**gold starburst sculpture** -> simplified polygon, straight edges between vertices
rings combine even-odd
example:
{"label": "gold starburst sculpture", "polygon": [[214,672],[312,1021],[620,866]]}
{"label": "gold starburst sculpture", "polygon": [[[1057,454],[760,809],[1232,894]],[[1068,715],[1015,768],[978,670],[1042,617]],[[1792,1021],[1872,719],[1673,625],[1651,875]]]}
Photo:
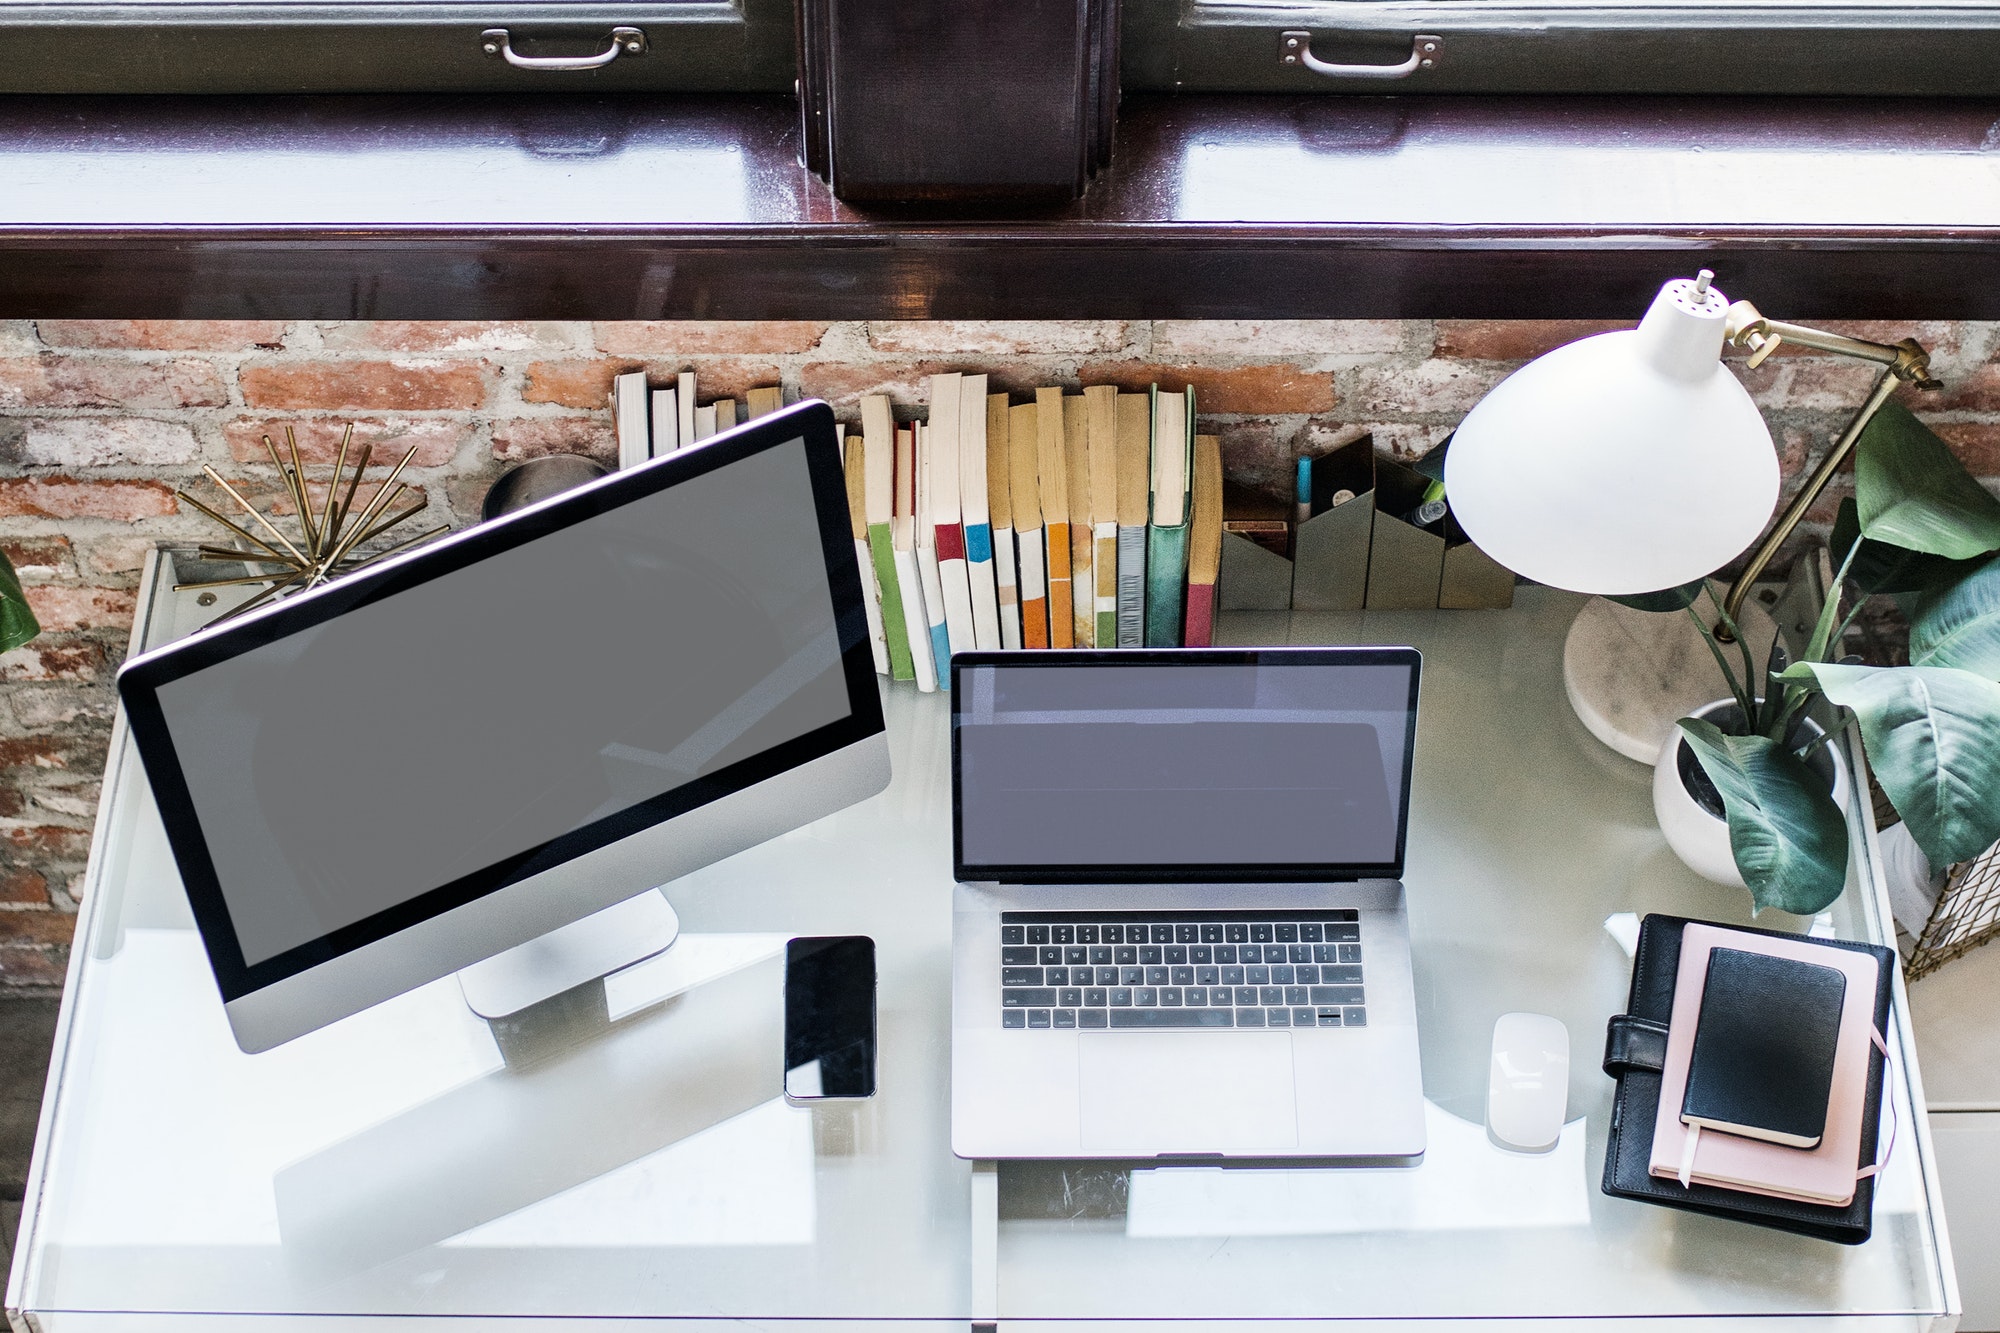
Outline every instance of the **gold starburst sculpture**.
{"label": "gold starburst sculpture", "polygon": [[297,514],[300,539],[294,543],[211,466],[202,469],[266,535],[261,537],[182,490],[176,496],[228,530],[242,545],[234,547],[202,545],[198,553],[205,559],[242,562],[272,571],[240,577],[175,584],[175,591],[269,584],[266,590],[216,619],[218,623],[291,592],[307,589],[449,531],[450,524],[443,524],[379,550],[357,555],[359,548],[423,511],[427,503],[421,499],[398,512],[388,512],[409,487],[398,479],[417,449],[412,445],[356,515],[355,497],[372,454],[372,445],[364,445],[343,489],[342,480],[353,430],[351,423],[344,433],[323,500],[315,505],[292,428],[286,427],[289,467],[268,435],[263,438],[273,466],[278,470]]}

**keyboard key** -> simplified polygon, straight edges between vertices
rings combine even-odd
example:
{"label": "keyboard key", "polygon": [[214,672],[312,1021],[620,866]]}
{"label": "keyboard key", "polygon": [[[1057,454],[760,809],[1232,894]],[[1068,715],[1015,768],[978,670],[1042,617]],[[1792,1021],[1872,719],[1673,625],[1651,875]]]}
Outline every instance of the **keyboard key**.
{"label": "keyboard key", "polygon": [[1038,951],[1032,947],[1022,946],[1020,947],[1002,947],[1002,966],[1038,966]]}
{"label": "keyboard key", "polygon": [[1299,928],[1299,939],[1304,942],[1318,942],[1323,939],[1322,926],[1316,922],[1302,923]]}
{"label": "keyboard key", "polygon": [[1016,1009],[1003,1010],[1003,1028],[1011,1028],[1024,1029],[1026,1025],[1026,1010]]}
{"label": "keyboard key", "polygon": [[1134,1003],[1136,1007],[1155,1007],[1158,1002],[1157,989],[1152,987],[1140,987],[1134,989]]}
{"label": "keyboard key", "polygon": [[1270,983],[1270,969],[1263,966],[1252,966],[1245,969],[1245,979],[1247,984],[1254,985],[1265,985]]}
{"label": "keyboard key", "polygon": [[1045,982],[1043,969],[1031,967],[1029,968],[1003,968],[1003,986],[1011,987],[1020,986],[1040,986]]}
{"label": "keyboard key", "polygon": [[1305,964],[1294,968],[1295,978],[1297,982],[1304,984],[1318,984],[1320,980],[1320,968],[1311,964]]}
{"label": "keyboard key", "polygon": [[1258,943],[1267,943],[1273,941],[1273,926],[1268,923],[1251,923],[1250,928],[1250,941]]}
{"label": "keyboard key", "polygon": [[1215,948],[1215,961],[1219,964],[1235,964],[1241,961],[1238,947],[1233,945],[1222,945]]}
{"label": "keyboard key", "polygon": [[1358,966],[1343,966],[1326,967],[1321,969],[1322,984],[1359,985],[1363,980],[1362,968]]}
{"label": "keyboard key", "polygon": [[1152,986],[1162,986],[1170,984],[1170,974],[1169,969],[1163,966],[1145,968],[1145,984]]}
{"label": "keyboard key", "polygon": [[1190,986],[1195,984],[1195,969],[1187,966],[1169,968],[1171,984],[1178,986]]}
{"label": "keyboard key", "polygon": [[1227,924],[1225,928],[1225,938],[1228,943],[1242,943],[1248,939],[1247,927],[1242,924]]}
{"label": "keyboard key", "polygon": [[1232,986],[1242,985],[1245,981],[1245,969],[1241,967],[1224,967],[1220,969],[1222,984]]}
{"label": "keyboard key", "polygon": [[1355,1005],[1363,1000],[1363,991],[1362,987],[1346,986],[1319,986],[1309,988],[1310,1002],[1316,1005]]}
{"label": "keyboard key", "polygon": [[1116,947],[1114,951],[1114,962],[1119,965],[1130,965],[1138,963],[1138,956],[1136,947],[1127,945]]}
{"label": "keyboard key", "polygon": [[1175,945],[1164,948],[1164,960],[1168,965],[1183,964],[1189,962],[1187,945]]}
{"label": "keyboard key", "polygon": [[1200,938],[1202,942],[1211,944],[1221,942],[1224,938],[1221,924],[1203,924],[1200,928]]}
{"label": "keyboard key", "polygon": [[1162,923],[1157,923],[1150,926],[1150,942],[1163,945],[1172,941],[1173,928],[1170,924]]}
{"label": "keyboard key", "polygon": [[1294,1028],[1310,1028],[1316,1026],[1315,1010],[1308,1008],[1294,1008],[1292,1018]]}
{"label": "keyboard key", "polygon": [[1077,1024],[1076,1012],[1071,1009],[1058,1009],[1053,1012],[1053,1027],[1057,1029],[1074,1029]]}
{"label": "keyboard key", "polygon": [[1049,943],[1049,927],[1045,925],[1034,925],[1027,927],[1027,943],[1033,945],[1043,945]]}
{"label": "keyboard key", "polygon": [[1342,1012],[1342,1026],[1347,1027],[1366,1027],[1366,1008],[1358,1007],[1345,1007]]}
{"label": "keyboard key", "polygon": [[1332,964],[1338,962],[1338,946],[1330,944],[1320,944],[1312,946],[1312,961],[1321,964]]}
{"label": "keyboard key", "polygon": [[1290,1010],[1282,1008],[1274,1008],[1266,1011],[1266,1027],[1289,1027],[1291,1018]]}
{"label": "keyboard key", "polygon": [[1079,1027],[1088,1029],[1093,1028],[1103,1029],[1108,1026],[1107,1012],[1102,1009],[1085,1009],[1078,1013]]}
{"label": "keyboard key", "polygon": [[1190,1006],[1205,1006],[1207,1002],[1207,990],[1202,986],[1185,987],[1183,993],[1185,1003]]}
{"label": "keyboard key", "polygon": [[1287,960],[1293,964],[1312,962],[1310,946],[1302,944],[1292,944],[1287,946]]}
{"label": "keyboard key", "polygon": [[1017,1007],[1026,1008],[1038,1006],[1051,1007],[1055,1005],[1057,992],[1052,988],[1021,988],[1017,989],[1002,989],[1003,1007]]}
{"label": "keyboard key", "polygon": [[1159,990],[1159,998],[1161,1006],[1172,1007],[1180,1007],[1182,1002],[1182,993],[1179,987],[1164,987]]}
{"label": "keyboard key", "polygon": [[1214,962],[1214,949],[1207,945],[1192,946],[1188,951],[1188,962],[1195,964],[1209,964]]}
{"label": "keyboard key", "polygon": [[1110,946],[1098,945],[1089,948],[1088,955],[1088,962],[1094,966],[1104,966],[1113,964],[1113,950]]}
{"label": "keyboard key", "polygon": [[1081,944],[1090,945],[1098,943],[1098,936],[1099,926],[1092,924],[1087,924],[1076,927],[1076,941]]}
{"label": "keyboard key", "polygon": [[1119,970],[1112,967],[1097,967],[1095,971],[1094,979],[1097,986],[1109,986],[1117,983],[1119,979]]}
{"label": "keyboard key", "polygon": [[1049,1009],[1030,1009],[1028,1013],[1028,1028],[1033,1029],[1048,1029],[1051,1024],[1051,1014]]}
{"label": "keyboard key", "polygon": [[1106,924],[1100,927],[1100,934],[1102,941],[1107,944],[1117,945],[1124,942],[1124,931],[1121,924]]}
{"label": "keyboard key", "polygon": [[1285,1003],[1289,1005],[1302,1006],[1309,1003],[1308,988],[1304,986],[1287,986],[1285,990]]}
{"label": "keyboard key", "polygon": [[1245,986],[1234,987],[1233,994],[1234,1003],[1239,1006],[1255,1005],[1259,1002],[1256,988]]}
{"label": "keyboard key", "polygon": [[1176,943],[1185,944],[1196,942],[1198,935],[1197,927],[1193,924],[1182,923],[1175,926],[1174,938]]}
{"label": "keyboard key", "polygon": [[1126,967],[1119,970],[1118,984],[1132,986],[1144,984],[1145,980],[1145,970],[1138,967]]}
{"label": "keyboard key", "polygon": [[1299,927],[1295,924],[1286,923],[1277,925],[1275,929],[1276,940],[1281,943],[1290,943],[1297,942],[1299,938]]}
{"label": "keyboard key", "polygon": [[1141,946],[1138,951],[1140,963],[1144,965],[1155,965],[1164,963],[1163,946]]}
{"label": "keyboard key", "polygon": [[1110,1005],[1114,1007],[1130,1006],[1133,1002],[1133,993],[1130,987],[1117,987],[1110,990],[1109,995]]}
{"label": "keyboard key", "polygon": [[1109,1003],[1107,989],[1100,987],[1086,989],[1084,993],[1083,1004],[1095,1008],[1103,1008]]}
{"label": "keyboard key", "polygon": [[1322,1008],[1317,1011],[1319,1027],[1340,1027],[1341,1013],[1339,1008]]}
{"label": "keyboard key", "polygon": [[1062,967],[1053,967],[1044,969],[1044,979],[1043,984],[1053,986],[1065,986],[1070,984],[1069,969]]}
{"label": "keyboard key", "polygon": [[1357,944],[1344,944],[1338,946],[1338,962],[1345,964],[1357,964],[1361,962],[1361,946]]}
{"label": "keyboard key", "polygon": [[1204,986],[1213,986],[1220,983],[1220,969],[1212,966],[1195,968],[1195,978],[1196,984]]}
{"label": "keyboard key", "polygon": [[1073,966],[1087,963],[1089,951],[1086,947],[1078,945],[1072,945],[1064,947],[1064,963]]}
{"label": "keyboard key", "polygon": [[1021,945],[1025,943],[1025,927],[1018,925],[1002,926],[1002,945]]}
{"label": "keyboard key", "polygon": [[1325,929],[1328,941],[1358,943],[1360,938],[1359,924],[1328,924]]}
{"label": "keyboard key", "polygon": [[1270,969],[1271,973],[1271,980],[1274,984],[1285,985],[1293,984],[1295,980],[1292,967],[1288,965],[1280,965]]}
{"label": "keyboard key", "polygon": [[1260,945],[1246,945],[1238,947],[1236,961],[1244,964],[1259,963],[1263,962],[1263,952]]}
{"label": "keyboard key", "polygon": [[1061,946],[1041,946],[1038,955],[1038,961],[1042,966],[1061,965],[1063,961],[1063,952]]}
{"label": "keyboard key", "polygon": [[1083,1005],[1083,991],[1078,988],[1065,988],[1060,991],[1058,1001],[1061,1006],[1074,1009]]}
{"label": "keyboard key", "polygon": [[1110,1014],[1110,1027],[1115,1028],[1219,1028],[1231,1026],[1231,1011],[1210,1008],[1198,1009],[1181,1009],[1113,1010]]}
{"label": "keyboard key", "polygon": [[1073,925],[1062,924],[1053,926],[1052,931],[1051,942],[1058,944],[1071,944],[1075,942],[1075,929]]}
{"label": "keyboard key", "polygon": [[1254,1008],[1235,1010],[1236,1026],[1260,1028],[1265,1026],[1263,1010]]}
{"label": "keyboard key", "polygon": [[1283,989],[1276,986],[1264,986],[1259,989],[1259,1003],[1268,1006],[1286,1003]]}

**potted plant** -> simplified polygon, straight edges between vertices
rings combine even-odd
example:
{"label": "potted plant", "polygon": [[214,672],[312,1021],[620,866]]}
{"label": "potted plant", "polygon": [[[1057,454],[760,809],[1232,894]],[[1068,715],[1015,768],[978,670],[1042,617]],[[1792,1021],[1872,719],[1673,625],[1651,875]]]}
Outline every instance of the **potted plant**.
{"label": "potted plant", "polygon": [[[1827,761],[1832,735],[1804,722],[1820,698],[1858,725],[1864,751],[1878,783],[1933,867],[1965,860],[2000,840],[2000,557],[2000,501],[1979,486],[1944,443],[1906,410],[1891,402],[1882,409],[1856,444],[1855,497],[1842,502],[1828,546],[1839,566],[1800,658],[1789,661],[1780,642],[1760,675],[1732,620],[1722,620],[1735,642],[1719,641],[1693,609],[1707,582],[1619,601],[1642,609],[1688,611],[1730,684],[1732,697],[1679,722],[1682,737],[1663,752],[1661,764],[1689,777],[1689,797],[1702,803],[1701,778],[1712,787],[1733,860],[1756,905],[1804,915],[1818,913],[1839,895],[1846,879],[1848,832]],[[1842,655],[1844,635],[1867,596],[1897,593],[1911,622],[1909,666],[1868,666]]]}

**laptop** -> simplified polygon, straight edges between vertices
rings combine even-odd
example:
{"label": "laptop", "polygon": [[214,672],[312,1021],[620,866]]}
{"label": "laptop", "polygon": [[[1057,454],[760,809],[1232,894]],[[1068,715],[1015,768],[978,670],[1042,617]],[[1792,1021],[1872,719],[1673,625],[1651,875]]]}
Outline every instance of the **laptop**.
{"label": "laptop", "polygon": [[1363,647],[964,653],[951,659],[954,853],[952,1120],[953,1152],[968,1159],[1418,1159],[1426,1144],[1403,869],[1421,660],[1415,649]]}

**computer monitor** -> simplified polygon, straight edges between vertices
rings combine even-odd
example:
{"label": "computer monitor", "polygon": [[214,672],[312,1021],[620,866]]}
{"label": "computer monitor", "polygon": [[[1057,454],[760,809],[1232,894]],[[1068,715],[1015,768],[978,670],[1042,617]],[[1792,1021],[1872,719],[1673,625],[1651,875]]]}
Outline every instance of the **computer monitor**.
{"label": "computer monitor", "polygon": [[[118,676],[121,696],[238,1045],[258,1052],[483,960],[502,967],[505,994],[552,994],[659,947],[660,884],[880,791],[891,775],[833,414],[812,401],[481,525],[130,661]],[[635,917],[655,935],[627,957]]]}

